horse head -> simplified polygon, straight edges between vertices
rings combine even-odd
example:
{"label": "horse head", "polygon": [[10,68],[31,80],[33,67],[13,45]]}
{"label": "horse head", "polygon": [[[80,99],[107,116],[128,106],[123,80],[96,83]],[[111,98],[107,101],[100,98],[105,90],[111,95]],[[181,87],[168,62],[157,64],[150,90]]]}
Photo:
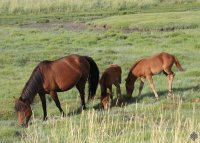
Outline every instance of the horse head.
{"label": "horse head", "polygon": [[29,121],[32,114],[32,112],[30,104],[26,103],[23,101],[21,100],[23,99],[16,99],[15,102],[15,111],[17,112],[18,120],[19,125],[23,127],[27,127],[28,125],[28,121]]}

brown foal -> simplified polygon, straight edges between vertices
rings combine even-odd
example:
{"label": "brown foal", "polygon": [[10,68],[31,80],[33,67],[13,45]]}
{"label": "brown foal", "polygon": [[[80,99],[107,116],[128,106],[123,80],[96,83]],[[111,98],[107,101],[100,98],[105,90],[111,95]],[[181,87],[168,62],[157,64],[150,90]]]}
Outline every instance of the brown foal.
{"label": "brown foal", "polygon": [[149,58],[145,58],[138,61],[133,65],[126,79],[126,87],[127,95],[131,96],[134,89],[134,84],[137,78],[140,77],[141,80],[140,83],[138,96],[140,96],[143,88],[145,79],[147,79],[149,83],[151,88],[153,91],[156,98],[157,99],[158,99],[158,95],[155,89],[154,82],[153,84],[152,76],[158,74],[162,72],[166,75],[168,82],[168,96],[171,96],[172,94],[172,82],[175,75],[173,71],[171,69],[174,63],[175,63],[176,67],[181,71],[183,71],[183,69],[180,64],[178,60],[175,56],[168,53],[162,52],[162,53],[155,55]]}
{"label": "brown foal", "polygon": [[[109,103],[109,97],[110,97],[112,101],[113,99],[112,88],[113,83],[116,87],[116,91],[117,97],[120,97],[121,95],[120,82],[121,84],[121,75],[122,71],[120,66],[116,65],[109,65],[111,66],[107,68],[103,73],[101,77],[99,82],[101,87],[101,102],[104,109],[108,109]],[[109,89],[109,93],[107,93],[107,88]]]}

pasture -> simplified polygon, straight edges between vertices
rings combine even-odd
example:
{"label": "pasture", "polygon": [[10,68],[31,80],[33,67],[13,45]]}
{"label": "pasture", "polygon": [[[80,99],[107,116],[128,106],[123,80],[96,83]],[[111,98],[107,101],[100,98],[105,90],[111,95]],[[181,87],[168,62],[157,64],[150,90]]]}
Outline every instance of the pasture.
{"label": "pasture", "polygon": [[[129,143],[136,142],[160,142],[165,143],[200,142],[200,137],[193,142],[190,136],[193,132],[200,136],[200,39],[200,4],[198,0],[180,0],[174,1],[144,0],[140,2],[135,1],[125,0],[126,4],[122,7],[120,1],[116,0],[103,1],[98,4],[93,0],[87,0],[84,6],[76,4],[78,0],[72,1],[68,8],[67,1],[61,0],[57,5],[48,0],[48,6],[43,3],[38,2],[37,7],[28,7],[28,2],[24,3],[24,7],[20,5],[20,0],[12,1],[0,1],[0,117],[0,142],[70,142],[83,143],[104,142],[108,143],[115,142],[125,142]],[[87,110],[81,113],[77,113],[76,110],[80,105],[80,98],[76,88],[66,92],[58,93],[61,105],[68,116],[64,118],[60,117],[59,111],[48,94],[47,97],[47,104],[48,120],[45,122],[41,121],[43,117],[42,106],[38,95],[35,98],[32,106],[34,115],[32,117],[28,128],[25,129],[18,126],[16,114],[14,110],[14,97],[18,98],[26,82],[29,78],[35,66],[42,60],[53,60],[70,54],[78,54],[91,56],[97,64],[101,72],[111,64],[119,64],[122,68],[122,82],[121,86],[123,99],[123,103],[116,105],[113,103],[111,108],[107,112],[100,109],[100,88],[98,87],[95,100],[86,104]],[[173,70],[176,74],[173,84],[173,97],[167,99],[167,80],[163,73],[153,77],[154,83],[160,99],[156,102],[154,95],[147,81],[146,81],[142,92],[142,96],[137,98],[139,83],[139,79],[136,83],[134,92],[131,99],[126,96],[125,85],[125,79],[131,67],[137,59],[148,57],[152,55],[163,51],[176,55],[185,71],[180,73],[174,65]],[[114,91],[114,99],[116,94]],[[30,0],[31,3],[35,2]]]}

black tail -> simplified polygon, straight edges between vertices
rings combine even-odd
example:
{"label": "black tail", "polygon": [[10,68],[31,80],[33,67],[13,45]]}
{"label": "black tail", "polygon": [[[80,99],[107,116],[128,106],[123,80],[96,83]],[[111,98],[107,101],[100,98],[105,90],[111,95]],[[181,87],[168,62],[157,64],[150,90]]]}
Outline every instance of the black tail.
{"label": "black tail", "polygon": [[94,97],[96,93],[97,88],[99,80],[99,70],[97,65],[91,57],[85,56],[86,60],[89,62],[90,66],[90,71],[88,79],[89,85],[89,94],[88,98],[89,100],[94,98]]}

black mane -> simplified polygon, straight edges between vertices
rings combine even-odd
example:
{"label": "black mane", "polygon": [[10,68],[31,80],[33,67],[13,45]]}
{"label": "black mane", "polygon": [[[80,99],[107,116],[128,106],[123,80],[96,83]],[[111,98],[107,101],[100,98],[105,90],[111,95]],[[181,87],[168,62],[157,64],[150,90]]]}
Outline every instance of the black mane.
{"label": "black mane", "polygon": [[29,103],[30,105],[32,102],[34,97],[38,92],[42,85],[43,81],[43,77],[41,72],[39,68],[39,66],[37,66],[33,71],[29,79],[25,85],[22,91],[21,96],[22,97],[20,97],[22,101],[25,101]]}

